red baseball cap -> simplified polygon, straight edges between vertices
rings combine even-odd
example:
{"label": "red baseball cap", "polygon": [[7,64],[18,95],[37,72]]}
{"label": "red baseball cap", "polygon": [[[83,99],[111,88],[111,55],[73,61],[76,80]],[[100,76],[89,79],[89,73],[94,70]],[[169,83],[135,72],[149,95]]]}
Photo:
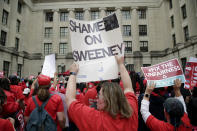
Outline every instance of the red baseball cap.
{"label": "red baseball cap", "polygon": [[48,76],[42,74],[37,77],[37,78],[39,86],[49,86],[51,82],[51,78]]}

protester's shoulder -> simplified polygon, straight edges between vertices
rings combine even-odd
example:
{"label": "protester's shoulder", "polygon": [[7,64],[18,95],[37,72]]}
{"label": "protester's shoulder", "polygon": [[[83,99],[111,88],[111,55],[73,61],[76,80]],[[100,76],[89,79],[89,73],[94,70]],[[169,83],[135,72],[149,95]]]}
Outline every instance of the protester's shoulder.
{"label": "protester's shoulder", "polygon": [[56,101],[62,100],[60,95],[56,94],[52,94],[51,98],[49,99],[54,100],[58,100]]}
{"label": "protester's shoulder", "polygon": [[137,101],[137,99],[134,93],[132,92],[128,92],[126,93],[125,94],[126,98],[129,99],[133,99]]}

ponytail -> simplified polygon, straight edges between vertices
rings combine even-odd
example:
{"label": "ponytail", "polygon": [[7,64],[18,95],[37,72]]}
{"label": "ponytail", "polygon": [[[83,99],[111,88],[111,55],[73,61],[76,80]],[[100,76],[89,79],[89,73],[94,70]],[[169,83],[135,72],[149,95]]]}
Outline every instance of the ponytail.
{"label": "ponytail", "polygon": [[50,93],[48,89],[49,88],[39,88],[37,95],[39,100],[43,102],[47,100],[50,95]]}

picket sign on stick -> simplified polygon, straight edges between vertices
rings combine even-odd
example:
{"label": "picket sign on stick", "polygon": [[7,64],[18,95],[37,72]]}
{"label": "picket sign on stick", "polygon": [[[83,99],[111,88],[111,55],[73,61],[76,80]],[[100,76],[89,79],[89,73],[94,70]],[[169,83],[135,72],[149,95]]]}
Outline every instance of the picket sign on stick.
{"label": "picket sign on stick", "polygon": [[142,70],[146,79],[147,79],[148,83],[150,82],[154,82],[156,85],[156,87],[162,87],[174,85],[174,80],[178,78],[179,79],[181,79],[181,82],[184,83],[185,81],[185,77],[184,77],[182,69],[177,59],[173,59],[165,62],[148,67],[141,67]]}
{"label": "picket sign on stick", "polygon": [[123,56],[124,54],[124,49],[125,47],[123,43],[120,27],[115,13],[113,14],[108,16],[94,21],[81,21],[74,19],[70,18],[69,21],[69,26],[71,41],[73,58],[75,62],[79,64],[79,71],[77,75],[77,82],[83,82],[96,81],[112,79],[118,78],[118,66],[117,64],[114,56],[117,55]]}
{"label": "picket sign on stick", "polygon": [[41,74],[48,76],[52,78],[54,77],[54,74],[56,70],[55,65],[55,54],[53,54],[45,56],[45,58],[42,70]]}
{"label": "picket sign on stick", "polygon": [[189,62],[186,63],[185,74],[186,81],[185,84],[185,88],[187,89],[191,89],[196,86],[197,88],[197,58],[191,57],[190,56]]}

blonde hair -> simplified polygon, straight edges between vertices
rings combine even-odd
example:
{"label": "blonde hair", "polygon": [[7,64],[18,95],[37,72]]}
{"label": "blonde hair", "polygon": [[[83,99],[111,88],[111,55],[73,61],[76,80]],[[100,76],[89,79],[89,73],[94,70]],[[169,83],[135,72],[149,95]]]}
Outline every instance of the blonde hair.
{"label": "blonde hair", "polygon": [[102,92],[105,104],[104,110],[106,111],[114,118],[118,115],[116,114],[120,114],[122,118],[127,118],[131,117],[133,111],[124,94],[121,88],[118,83],[115,83],[105,82],[101,85],[102,89]]}

